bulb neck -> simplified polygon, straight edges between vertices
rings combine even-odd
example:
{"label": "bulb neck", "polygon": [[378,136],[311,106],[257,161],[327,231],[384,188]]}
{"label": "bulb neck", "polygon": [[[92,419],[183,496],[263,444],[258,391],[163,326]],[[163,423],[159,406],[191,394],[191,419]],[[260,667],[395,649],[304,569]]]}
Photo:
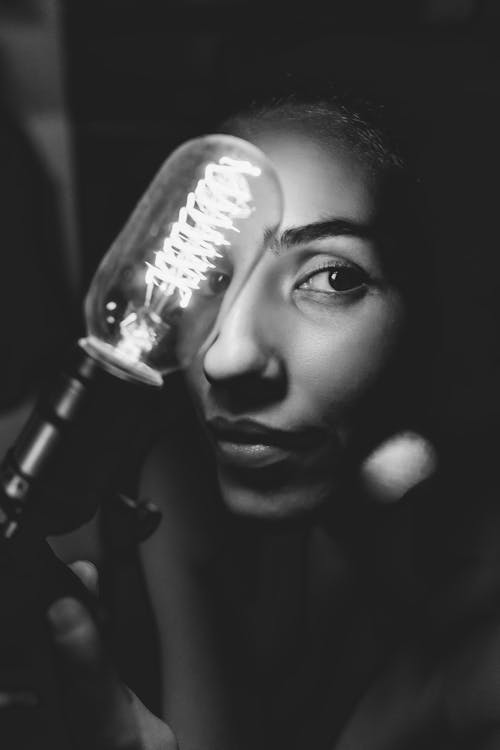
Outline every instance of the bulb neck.
{"label": "bulb neck", "polygon": [[49,533],[62,533],[76,527],[92,517],[106,492],[111,491],[118,464],[127,465],[127,455],[138,440],[144,440],[144,420],[154,423],[150,413],[160,389],[144,382],[121,377],[77,345],[65,367],[40,397],[31,416],[0,466],[0,540],[8,541],[16,537],[25,526],[35,529],[41,539]]}
{"label": "bulb neck", "polygon": [[78,344],[90,358],[94,359],[101,367],[112,375],[128,382],[141,384],[156,387],[161,387],[163,383],[163,379],[157,371],[141,362],[132,361],[120,355],[116,348],[108,344],[102,342],[98,339],[92,336],[88,336],[79,340]]}

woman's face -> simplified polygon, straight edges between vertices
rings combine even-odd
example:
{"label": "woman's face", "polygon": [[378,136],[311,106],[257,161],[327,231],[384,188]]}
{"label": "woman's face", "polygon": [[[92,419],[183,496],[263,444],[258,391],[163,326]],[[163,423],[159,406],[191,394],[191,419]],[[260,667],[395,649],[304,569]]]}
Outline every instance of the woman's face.
{"label": "woman's face", "polygon": [[[315,138],[273,126],[251,140],[268,155],[277,170],[284,192],[284,222],[232,303],[222,315],[217,337],[193,362],[186,373],[189,389],[214,449],[222,498],[233,511],[256,517],[285,518],[319,506],[342,491],[347,456],[360,431],[373,428],[369,421],[373,400],[401,333],[405,309],[399,293],[385,277],[372,229],[380,207],[377,184],[351,153],[341,146],[321,146]],[[237,264],[245,262],[235,253],[233,269],[217,280],[222,290],[237,274]]]}

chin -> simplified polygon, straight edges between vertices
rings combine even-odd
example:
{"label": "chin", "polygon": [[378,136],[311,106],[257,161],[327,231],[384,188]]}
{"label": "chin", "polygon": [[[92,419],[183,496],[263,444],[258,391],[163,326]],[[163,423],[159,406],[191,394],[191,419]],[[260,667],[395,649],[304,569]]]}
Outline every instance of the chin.
{"label": "chin", "polygon": [[272,487],[259,487],[257,483],[251,484],[230,476],[223,472],[218,473],[220,493],[225,506],[233,513],[238,516],[261,520],[277,521],[298,518],[306,516],[321,507],[331,498],[333,490],[331,486],[320,485],[314,486],[288,486],[284,485]]}

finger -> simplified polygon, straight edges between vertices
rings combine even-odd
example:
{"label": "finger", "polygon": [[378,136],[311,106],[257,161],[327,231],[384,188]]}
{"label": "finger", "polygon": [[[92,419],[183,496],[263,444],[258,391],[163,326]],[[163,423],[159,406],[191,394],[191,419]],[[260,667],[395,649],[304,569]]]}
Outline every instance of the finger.
{"label": "finger", "polygon": [[69,567],[72,571],[81,581],[84,585],[93,595],[98,596],[99,576],[97,568],[93,563],[87,560],[79,560],[70,564]]}
{"label": "finger", "polygon": [[68,730],[76,746],[85,750],[92,748],[96,750],[140,750],[139,730],[135,720],[130,697],[118,679],[105,655],[100,637],[93,620],[80,602],[70,597],[57,601],[49,608],[48,617],[54,643],[64,712],[68,723]]}
{"label": "finger", "polygon": [[139,699],[135,694],[130,691],[129,692],[140,731],[140,735],[144,746],[144,750],[179,750],[175,736],[170,727],[151,712]]}
{"label": "finger", "polygon": [[438,463],[436,451],[429,441],[417,433],[407,431],[395,435],[385,441],[372,452],[363,462],[360,472],[361,481],[364,489],[373,500],[382,503],[391,503],[399,501],[406,493],[421,482],[430,477],[436,472]]}

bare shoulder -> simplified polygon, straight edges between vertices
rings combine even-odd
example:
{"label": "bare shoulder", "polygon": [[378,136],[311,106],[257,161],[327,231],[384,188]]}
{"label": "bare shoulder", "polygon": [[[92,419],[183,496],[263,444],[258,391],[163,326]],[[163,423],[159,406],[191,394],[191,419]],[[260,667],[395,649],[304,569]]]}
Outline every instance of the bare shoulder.
{"label": "bare shoulder", "polygon": [[500,613],[478,624],[470,631],[459,635],[450,633],[449,650],[445,653],[435,653],[415,643],[408,643],[398,650],[375,678],[357,705],[333,750],[351,750],[356,747],[366,747],[372,750],[384,750],[395,747],[407,750],[459,750],[497,750],[500,746]]}

